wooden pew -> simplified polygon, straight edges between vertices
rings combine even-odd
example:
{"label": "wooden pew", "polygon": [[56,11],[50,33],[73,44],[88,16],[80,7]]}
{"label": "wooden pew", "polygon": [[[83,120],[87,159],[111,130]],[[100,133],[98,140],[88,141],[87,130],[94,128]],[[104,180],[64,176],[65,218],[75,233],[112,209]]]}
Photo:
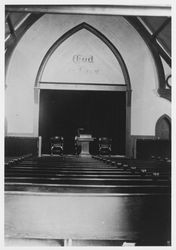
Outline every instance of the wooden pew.
{"label": "wooden pew", "polygon": [[[161,178],[155,182],[149,175],[143,178],[139,175],[102,163],[96,167],[97,161],[78,159],[71,158],[65,159],[50,159],[43,165],[43,158],[33,164],[24,162],[11,168],[7,168],[5,172],[6,177],[5,182],[5,237],[17,239],[44,239],[87,240],[110,240],[138,242],[139,245],[163,245],[170,240],[171,217],[170,219],[171,210],[170,183],[166,178]],[[76,165],[77,161],[81,163],[80,166]],[[68,160],[68,165],[63,163]]]}
{"label": "wooden pew", "polygon": [[18,164],[25,159],[32,157],[32,154],[25,154],[27,155],[15,156],[5,156],[5,167],[12,166],[13,166],[18,163]]}
{"label": "wooden pew", "polygon": [[169,181],[167,180],[157,180],[157,182],[156,182],[151,179],[123,179],[117,178],[119,179],[115,179],[93,178],[68,178],[60,177],[62,178],[54,177],[50,178],[46,177],[37,177],[31,176],[33,177],[6,177],[5,179],[6,183],[40,183],[47,184],[51,183],[52,184],[57,184],[62,185],[60,184],[67,185],[109,185],[114,186],[112,185],[126,186],[130,187],[131,186],[138,186],[139,188],[145,186],[150,186],[154,187],[156,186],[160,186],[165,187],[163,186],[169,187]]}
{"label": "wooden pew", "polygon": [[158,172],[161,176],[161,174],[165,174],[169,176],[170,176],[171,172],[171,164],[170,162],[154,160],[140,160],[123,158],[111,157],[106,157],[104,158],[95,158],[102,161],[102,159],[105,163],[110,164],[114,166],[118,166],[119,168],[130,169],[131,169],[132,172],[140,171],[141,173],[144,172],[143,169],[147,171],[145,172]]}
{"label": "wooden pew", "polygon": [[97,187],[63,186],[53,185],[49,186],[45,185],[11,185],[7,184],[5,195],[5,236],[13,238],[68,239],[82,239],[117,240],[137,242],[142,240],[149,243],[153,241],[159,245],[161,245],[170,239],[170,197],[166,189],[152,188],[147,188],[115,187]]}
{"label": "wooden pew", "polygon": [[[86,184],[93,184],[97,182],[97,184],[108,184],[131,185],[129,184],[138,185],[150,185],[155,184],[169,185],[169,180],[168,173],[159,173],[159,175],[152,175],[156,172],[147,171],[141,178],[141,173],[138,171],[133,172],[128,169],[127,168],[124,172],[123,165],[120,168],[116,166],[108,166],[102,162],[97,167],[97,163],[93,161],[90,166],[85,160],[84,166],[82,162],[80,167],[79,163],[77,167],[76,165],[71,166],[69,162],[65,166],[65,162],[61,161],[54,162],[54,164],[50,165],[51,161],[46,161],[49,163],[45,165],[38,164],[41,162],[26,161],[28,162],[27,166],[24,160],[23,163],[16,165],[11,168],[7,168],[5,172],[6,177],[5,182],[21,182],[26,183],[33,182],[37,183],[38,182],[42,183],[53,182],[62,184],[63,183],[71,184],[75,183]],[[79,162],[77,159],[73,163]]]}

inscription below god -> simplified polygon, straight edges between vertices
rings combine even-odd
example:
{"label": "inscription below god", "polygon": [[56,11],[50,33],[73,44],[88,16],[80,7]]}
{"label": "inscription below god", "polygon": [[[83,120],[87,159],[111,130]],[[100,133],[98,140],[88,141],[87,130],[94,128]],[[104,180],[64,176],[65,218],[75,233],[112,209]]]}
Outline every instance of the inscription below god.
{"label": "inscription below god", "polygon": [[73,62],[75,63],[79,63],[77,64],[82,63],[93,63],[94,61],[93,60],[93,56],[92,55],[90,56],[76,55],[73,56]]}

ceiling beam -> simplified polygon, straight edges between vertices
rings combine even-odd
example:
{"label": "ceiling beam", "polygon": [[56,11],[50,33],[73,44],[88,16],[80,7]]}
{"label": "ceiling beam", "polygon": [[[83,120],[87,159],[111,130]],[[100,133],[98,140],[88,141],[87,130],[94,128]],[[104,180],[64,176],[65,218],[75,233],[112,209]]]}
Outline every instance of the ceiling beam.
{"label": "ceiling beam", "polygon": [[165,82],[165,78],[163,66],[160,56],[161,57],[171,66],[171,59],[162,49],[157,43],[156,40],[152,41],[151,39],[151,35],[150,34],[143,25],[137,18],[133,17],[129,16],[131,17],[124,17],[128,20],[127,21],[131,23],[139,33],[141,36],[143,38],[150,49],[155,63],[158,75],[158,79],[159,85],[158,92],[160,96],[169,100],[170,102],[171,100],[171,89],[168,89],[168,91],[165,87],[166,83]]}
{"label": "ceiling beam", "polygon": [[146,26],[142,23],[140,19],[135,17],[129,16],[131,17],[126,17],[126,18],[137,30],[141,35],[144,40],[149,44],[150,42],[149,48],[154,47],[156,51],[157,50],[160,55],[171,68],[171,56],[167,53],[165,51],[161,46],[156,40],[152,38],[152,34],[147,30]]}
{"label": "ceiling beam", "polygon": [[162,24],[152,35],[152,39],[155,39],[160,32],[171,22],[171,18],[167,18]]}
{"label": "ceiling beam", "polygon": [[10,15],[8,15],[6,20],[8,24],[11,35],[15,38],[16,38],[15,30],[14,29],[13,25],[11,21]]}
{"label": "ceiling beam", "polygon": [[7,12],[5,12],[5,21],[6,21],[9,15],[9,13]]}
{"label": "ceiling beam", "polygon": [[171,60],[171,57],[169,56],[168,55],[161,46],[157,43],[156,42],[156,46],[159,52],[159,53],[161,56],[170,67],[171,67],[171,62],[172,64]]}
{"label": "ceiling beam", "polygon": [[111,15],[144,16],[171,16],[171,6],[169,5],[149,5],[145,4],[147,5],[6,5],[6,11],[11,12],[16,12],[37,13],[59,14],[80,14],[93,15],[91,14],[100,15]]}
{"label": "ceiling beam", "polygon": [[23,23],[16,31],[16,37],[14,40],[12,36],[6,41],[5,46],[6,50],[5,57],[5,70],[6,70],[5,74],[6,74],[8,67],[9,62],[14,49],[22,37],[25,33],[31,26],[36,21],[44,14],[31,14]]}

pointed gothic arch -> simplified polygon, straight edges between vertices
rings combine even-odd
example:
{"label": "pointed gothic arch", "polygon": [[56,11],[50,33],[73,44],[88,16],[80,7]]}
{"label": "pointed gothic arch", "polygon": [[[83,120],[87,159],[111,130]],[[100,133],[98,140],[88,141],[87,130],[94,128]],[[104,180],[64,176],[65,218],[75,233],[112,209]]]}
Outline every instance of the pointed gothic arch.
{"label": "pointed gothic arch", "polygon": [[62,35],[49,49],[45,55],[41,63],[36,77],[34,89],[34,102],[36,107],[35,109],[34,128],[34,132],[37,137],[39,134],[39,113],[40,91],[40,87],[42,76],[48,61],[57,48],[69,38],[77,32],[83,29],[85,29],[90,32],[101,40],[111,51],[119,64],[120,68],[121,68],[125,83],[123,91],[125,90],[126,94],[126,134],[125,136],[126,154],[128,157],[130,153],[131,129],[131,87],[129,75],[126,65],[120,53],[110,40],[102,33],[95,28],[88,24],[84,22],[74,27]]}
{"label": "pointed gothic arch", "polygon": [[59,38],[56,41],[49,49],[45,55],[40,65],[36,78],[35,83],[35,87],[39,87],[42,76],[48,61],[56,49],[65,41],[70,37],[80,30],[85,29],[90,32],[94,35],[98,37],[112,52],[117,60],[121,68],[124,78],[126,86],[128,91],[131,90],[131,87],[129,75],[126,65],[120,53],[110,40],[102,33],[92,26],[84,22],[76,26],[69,30],[65,33]]}
{"label": "pointed gothic arch", "polygon": [[167,114],[163,114],[157,121],[156,123],[155,130],[155,136],[160,139],[166,139],[170,140],[171,138],[171,119]]}

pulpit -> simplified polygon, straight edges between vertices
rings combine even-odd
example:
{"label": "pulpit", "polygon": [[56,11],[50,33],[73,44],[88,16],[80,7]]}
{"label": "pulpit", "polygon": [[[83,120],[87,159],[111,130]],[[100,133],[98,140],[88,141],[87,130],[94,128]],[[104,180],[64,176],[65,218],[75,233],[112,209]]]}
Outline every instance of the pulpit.
{"label": "pulpit", "polygon": [[87,134],[81,134],[78,136],[76,136],[75,141],[76,139],[77,143],[81,148],[80,156],[90,156],[89,147],[90,142],[94,140],[95,139],[91,136],[93,135]]}

